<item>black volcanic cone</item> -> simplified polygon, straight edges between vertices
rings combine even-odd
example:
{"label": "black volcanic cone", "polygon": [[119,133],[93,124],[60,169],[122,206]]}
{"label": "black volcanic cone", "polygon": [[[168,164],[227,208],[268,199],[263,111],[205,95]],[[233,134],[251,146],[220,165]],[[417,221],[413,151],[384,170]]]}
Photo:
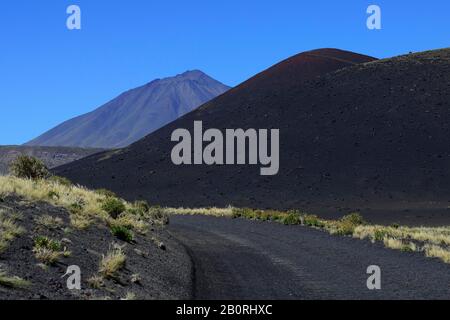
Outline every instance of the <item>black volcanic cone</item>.
{"label": "black volcanic cone", "polygon": [[[331,212],[337,209],[356,208],[403,208],[412,203],[430,203],[431,199],[441,205],[449,200],[450,190],[450,49],[445,49],[376,61],[370,57],[334,49],[326,49],[302,53],[278,64],[129,147],[113,153],[100,154],[59,168],[56,172],[87,186],[108,188],[129,199],[143,198],[154,204],[189,207],[200,206],[239,206],[280,208],[325,209]],[[208,128],[280,128],[280,170],[277,176],[259,176],[260,166],[176,166],[171,163],[170,152],[174,144],[170,140],[171,132],[178,127],[192,130],[194,120],[203,120],[204,130]]]}

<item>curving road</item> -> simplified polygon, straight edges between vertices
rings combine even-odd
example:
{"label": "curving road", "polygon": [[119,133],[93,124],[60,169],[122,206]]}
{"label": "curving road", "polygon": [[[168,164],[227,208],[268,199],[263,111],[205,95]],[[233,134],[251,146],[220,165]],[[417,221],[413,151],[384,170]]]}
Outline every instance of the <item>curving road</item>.
{"label": "curving road", "polygon": [[[330,299],[450,299],[450,266],[434,259],[425,258],[422,253],[407,253],[386,249],[382,245],[345,237],[332,236],[324,232],[301,226],[285,226],[281,224],[234,219],[199,216],[173,216],[168,231],[186,247],[193,261],[194,295],[195,299]],[[368,277],[365,271],[369,265],[378,265],[381,269],[382,290],[367,290],[366,282]]]}

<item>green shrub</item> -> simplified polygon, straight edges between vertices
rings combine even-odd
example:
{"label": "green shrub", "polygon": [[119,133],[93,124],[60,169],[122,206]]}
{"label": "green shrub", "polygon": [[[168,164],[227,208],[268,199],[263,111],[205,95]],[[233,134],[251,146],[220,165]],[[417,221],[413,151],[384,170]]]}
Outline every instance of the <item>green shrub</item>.
{"label": "green shrub", "polygon": [[263,211],[259,213],[258,218],[258,219],[263,221],[267,221],[271,220],[271,217],[269,213]]}
{"label": "green shrub", "polygon": [[404,244],[401,248],[400,250],[404,252],[412,252],[416,251],[411,247],[412,246],[408,244]]}
{"label": "green shrub", "polygon": [[112,234],[122,241],[131,242],[132,242],[134,238],[132,233],[127,227],[123,226],[112,226],[111,229]]}
{"label": "green shrub", "polygon": [[341,221],[345,221],[354,225],[356,225],[356,226],[365,224],[365,222],[362,216],[358,213],[352,213],[343,217],[342,217]]}
{"label": "green shrub", "polygon": [[384,230],[380,229],[376,229],[374,233],[374,240],[377,241],[384,241],[384,239],[387,234],[388,233]]}
{"label": "green shrub", "polygon": [[117,198],[112,198],[110,197],[105,200],[101,206],[102,210],[106,211],[113,219],[116,219],[120,214],[126,210],[126,208],[123,202]]}
{"label": "green shrub", "polygon": [[242,209],[238,208],[233,208],[232,211],[232,218],[238,218],[242,216]]}
{"label": "green shrub", "polygon": [[356,226],[350,222],[348,221],[341,221],[337,223],[338,228],[337,229],[336,234],[341,235],[352,235],[354,232]]}
{"label": "green shrub", "polygon": [[297,213],[295,213],[291,212],[293,213],[288,213],[282,220],[283,224],[288,225],[297,225],[301,224],[301,218],[299,214]]}
{"label": "green shrub", "polygon": [[74,214],[77,214],[82,212],[83,208],[83,204],[79,202],[75,202],[69,205],[69,211]]}
{"label": "green shrub", "polygon": [[252,215],[253,211],[252,209],[248,208],[233,208],[232,213],[233,218],[240,218],[240,217],[244,218],[248,218]]}
{"label": "green shrub", "polygon": [[66,257],[70,256],[70,252],[62,246],[61,242],[47,238],[49,237],[39,236],[35,238],[33,251],[36,258],[44,263],[48,265],[52,265],[59,261],[60,257]]}
{"label": "green shrub", "polygon": [[34,157],[24,155],[20,155],[12,162],[10,167],[10,171],[12,175],[19,178],[30,179],[35,179],[33,180],[48,178],[49,172],[47,168],[42,161]]}
{"label": "green shrub", "polygon": [[39,236],[34,239],[35,248],[43,249],[42,248],[48,249],[52,251],[58,251],[62,250],[62,246],[60,242],[55,240],[49,239],[48,237],[42,236]]}
{"label": "green shrub", "polygon": [[342,235],[351,235],[355,232],[354,231],[357,226],[365,224],[365,221],[364,221],[362,216],[358,213],[352,213],[350,214],[345,216],[341,218],[341,219],[337,224],[338,228],[337,230],[337,234]]}

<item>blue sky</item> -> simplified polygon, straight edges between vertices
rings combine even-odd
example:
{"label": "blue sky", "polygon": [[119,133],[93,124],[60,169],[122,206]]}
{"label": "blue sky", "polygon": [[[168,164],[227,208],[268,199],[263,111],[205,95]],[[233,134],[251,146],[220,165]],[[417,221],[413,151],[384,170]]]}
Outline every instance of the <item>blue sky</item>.
{"label": "blue sky", "polygon": [[[112,0],[4,0],[0,7],[0,107],[2,120],[0,126],[0,144],[22,144],[63,121],[94,109],[124,91],[158,78],[174,75],[192,69],[200,69],[227,85],[235,85],[283,59],[302,51],[324,47],[336,47],[380,57],[388,57],[413,51],[419,51],[450,46],[450,0],[417,1],[413,0],[351,0],[341,1],[319,0],[309,1],[295,0],[291,1],[237,0],[218,1],[208,0],[197,1]],[[69,31],[66,27],[66,8],[72,4],[80,5],[82,12],[82,31]],[[378,4],[382,10],[382,30],[370,31],[366,28],[366,9],[371,4]]]}

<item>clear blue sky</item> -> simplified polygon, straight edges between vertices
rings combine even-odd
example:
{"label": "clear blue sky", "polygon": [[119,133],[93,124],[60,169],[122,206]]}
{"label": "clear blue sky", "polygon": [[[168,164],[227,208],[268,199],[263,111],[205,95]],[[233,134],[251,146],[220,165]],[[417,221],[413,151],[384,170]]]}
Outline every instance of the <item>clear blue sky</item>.
{"label": "clear blue sky", "polygon": [[[178,1],[134,0],[3,0],[0,6],[0,107],[2,120],[0,124],[0,144],[21,144],[69,118],[90,111],[126,90],[146,83],[154,79],[173,75],[192,69],[199,69],[229,85],[235,85],[279,61],[301,51],[323,47],[336,47],[380,57],[388,57],[409,52],[450,46],[450,0],[372,0],[353,0],[337,1],[325,0],[301,1],[228,0]],[[382,10],[382,31],[369,31],[366,27],[366,8],[371,4],[378,4]],[[72,4],[80,5],[82,12],[82,31],[69,31],[66,27],[66,8]]]}

